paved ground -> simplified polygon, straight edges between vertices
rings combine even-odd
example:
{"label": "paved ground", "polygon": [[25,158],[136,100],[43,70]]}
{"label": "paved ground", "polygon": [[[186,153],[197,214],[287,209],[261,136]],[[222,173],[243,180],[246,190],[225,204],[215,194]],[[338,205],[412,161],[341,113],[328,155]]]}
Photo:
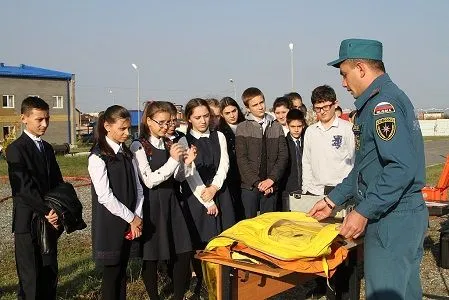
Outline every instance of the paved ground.
{"label": "paved ground", "polygon": [[435,164],[444,163],[446,159],[446,157],[449,153],[449,140],[438,140],[434,141],[429,141],[425,142],[425,152],[426,166],[434,165]]}

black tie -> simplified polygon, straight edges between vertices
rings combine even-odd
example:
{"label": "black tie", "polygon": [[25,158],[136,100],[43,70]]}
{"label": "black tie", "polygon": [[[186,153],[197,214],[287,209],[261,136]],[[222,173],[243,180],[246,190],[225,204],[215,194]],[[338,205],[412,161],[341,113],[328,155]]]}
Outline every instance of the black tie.
{"label": "black tie", "polygon": [[297,160],[299,159],[300,142],[299,140],[298,140],[296,140],[295,143],[295,148]]}

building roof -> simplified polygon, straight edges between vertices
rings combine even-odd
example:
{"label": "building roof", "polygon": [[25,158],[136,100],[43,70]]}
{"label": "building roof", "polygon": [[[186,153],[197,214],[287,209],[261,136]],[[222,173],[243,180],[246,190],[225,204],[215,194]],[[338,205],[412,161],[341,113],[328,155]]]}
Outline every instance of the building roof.
{"label": "building roof", "polygon": [[18,77],[41,78],[64,79],[71,79],[73,75],[69,73],[52,70],[35,67],[22,64],[19,66],[8,66],[3,63],[0,63],[0,77],[4,76],[5,77]]}

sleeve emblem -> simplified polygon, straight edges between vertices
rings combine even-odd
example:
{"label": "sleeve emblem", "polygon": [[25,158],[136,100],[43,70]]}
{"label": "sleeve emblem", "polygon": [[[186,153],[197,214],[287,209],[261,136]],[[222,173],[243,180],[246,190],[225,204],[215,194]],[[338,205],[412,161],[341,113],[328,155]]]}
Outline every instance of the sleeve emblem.
{"label": "sleeve emblem", "polygon": [[373,111],[373,115],[379,115],[384,114],[391,113],[395,112],[394,106],[391,103],[387,102],[379,102],[375,107]]}
{"label": "sleeve emblem", "polygon": [[386,118],[381,118],[375,121],[376,132],[379,137],[380,138],[385,141],[388,141],[392,139],[396,132],[396,119],[393,117],[384,117]]}

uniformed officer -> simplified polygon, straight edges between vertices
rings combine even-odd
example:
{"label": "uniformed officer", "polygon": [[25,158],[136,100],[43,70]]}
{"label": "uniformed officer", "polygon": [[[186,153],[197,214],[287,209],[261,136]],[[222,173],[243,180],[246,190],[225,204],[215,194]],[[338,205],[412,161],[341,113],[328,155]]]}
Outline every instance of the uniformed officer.
{"label": "uniformed officer", "polygon": [[428,223],[428,212],[422,197],[421,190],[425,182],[425,166],[423,140],[418,121],[415,116],[414,108],[407,95],[394,84],[386,73],[382,58],[382,45],[379,41],[360,39],[348,39],[341,42],[338,59],[327,64],[340,69],[342,85],[354,96],[357,115],[353,129],[356,136],[356,158],[353,170],[328,196],[316,203],[309,214],[320,220],[329,216],[333,208],[346,202],[349,198],[354,197],[357,202],[355,209],[347,215],[340,229],[340,234],[346,238],[357,238],[365,231],[364,246],[364,265],[367,299],[422,299],[422,291],[420,279],[420,263],[422,259],[424,238]]}

